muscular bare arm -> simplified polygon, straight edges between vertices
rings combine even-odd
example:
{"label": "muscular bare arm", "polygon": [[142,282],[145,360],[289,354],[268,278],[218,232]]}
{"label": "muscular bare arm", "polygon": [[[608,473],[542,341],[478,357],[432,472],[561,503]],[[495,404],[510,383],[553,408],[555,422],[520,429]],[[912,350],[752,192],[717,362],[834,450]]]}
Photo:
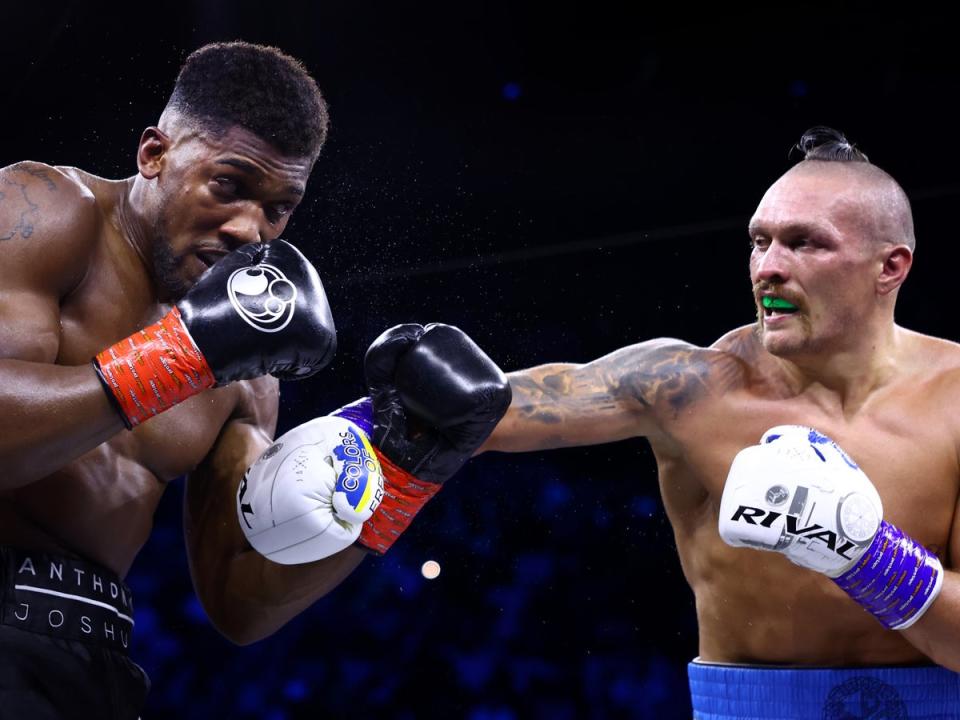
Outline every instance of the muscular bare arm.
{"label": "muscular bare arm", "polygon": [[109,403],[91,365],[72,367],[56,365],[60,341],[60,300],[82,281],[97,234],[98,215],[92,197],[56,170],[36,163],[22,163],[0,170],[0,295],[0,467],[0,490],[21,486],[50,474],[123,429],[122,422]]}
{"label": "muscular bare arm", "polygon": [[657,339],[623,348],[587,364],[550,364],[508,374],[514,398],[507,414],[482,449],[514,452],[610,442],[630,437],[669,433],[670,425],[712,391],[720,391],[732,380],[724,370],[723,354],[714,350],[701,348],[673,339]]}
{"label": "muscular bare arm", "polygon": [[246,470],[271,443],[276,425],[278,395],[274,378],[263,378],[246,384],[250,392],[249,410],[227,423],[209,456],[188,479],[184,511],[185,535],[194,587],[210,619],[220,632],[237,644],[247,644],[269,636],[344,580],[367,554],[354,546],[320,561],[299,565],[282,565],[269,561],[250,547],[240,527],[235,506],[238,485]]}

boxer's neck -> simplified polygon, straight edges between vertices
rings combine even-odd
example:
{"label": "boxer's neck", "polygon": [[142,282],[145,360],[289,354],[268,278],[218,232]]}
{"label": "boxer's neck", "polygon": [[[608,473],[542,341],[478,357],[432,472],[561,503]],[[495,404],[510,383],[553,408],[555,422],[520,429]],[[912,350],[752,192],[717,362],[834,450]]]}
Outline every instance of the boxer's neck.
{"label": "boxer's neck", "polygon": [[891,382],[899,373],[906,340],[904,332],[891,321],[885,321],[879,328],[860,334],[855,342],[847,343],[842,349],[818,352],[789,358],[774,358],[782,371],[786,384],[795,392],[809,395],[818,405],[833,408],[845,414],[851,414],[861,407],[871,393]]}
{"label": "boxer's neck", "polygon": [[136,210],[138,205],[135,197],[138,193],[138,187],[135,182],[135,176],[126,180],[121,187],[116,206],[115,214],[116,226],[121,236],[138,257],[144,268],[149,274],[151,266],[147,259],[150,250],[149,239],[150,235],[147,231],[147,224],[142,214]]}

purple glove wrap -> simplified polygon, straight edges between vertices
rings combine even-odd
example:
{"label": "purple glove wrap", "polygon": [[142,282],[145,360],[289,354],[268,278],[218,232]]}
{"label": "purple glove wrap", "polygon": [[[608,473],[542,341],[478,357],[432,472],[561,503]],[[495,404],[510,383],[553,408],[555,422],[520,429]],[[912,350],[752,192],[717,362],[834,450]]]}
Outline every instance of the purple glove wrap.
{"label": "purple glove wrap", "polygon": [[898,630],[906,629],[919,619],[940,592],[944,569],[936,556],[890,523],[883,520],[871,544],[861,558],[848,570],[833,581],[888,628]]}

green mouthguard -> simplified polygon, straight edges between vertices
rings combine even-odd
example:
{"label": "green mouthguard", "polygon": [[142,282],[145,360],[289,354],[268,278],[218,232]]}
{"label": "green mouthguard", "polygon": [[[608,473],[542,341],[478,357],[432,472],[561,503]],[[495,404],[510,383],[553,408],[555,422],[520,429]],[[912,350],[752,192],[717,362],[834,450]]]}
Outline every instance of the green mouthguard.
{"label": "green mouthguard", "polygon": [[767,296],[762,297],[762,304],[765,309],[776,309],[797,310],[797,307],[788,301],[778,298]]}

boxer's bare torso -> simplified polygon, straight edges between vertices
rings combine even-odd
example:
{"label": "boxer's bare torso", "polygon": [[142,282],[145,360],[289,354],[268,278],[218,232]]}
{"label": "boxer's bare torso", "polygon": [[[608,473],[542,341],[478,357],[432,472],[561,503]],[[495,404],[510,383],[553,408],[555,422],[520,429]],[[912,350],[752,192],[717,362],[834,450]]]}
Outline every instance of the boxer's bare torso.
{"label": "boxer's bare torso", "polygon": [[960,382],[960,347],[898,328],[900,354],[885,381],[849,407],[842,407],[821,388],[790,386],[774,358],[763,351],[750,329],[742,329],[714,346],[724,357],[712,372],[711,392],[667,426],[670,437],[650,437],[658,461],[663,498],[672,522],[684,571],[697,599],[701,654],[705,660],[833,665],[902,663],[921,659],[918,651],[898,634],[888,632],[826,577],[798,568],[777,554],[726,547],[717,534],[719,500],[730,463],[741,447],[756,443],[764,430],[779,424],[812,425],[837,441],[860,465],[877,488],[884,503],[885,518],[934,551],[949,569],[953,564],[949,539],[956,512],[960,477],[957,455],[960,415],[949,405]]}
{"label": "boxer's bare torso", "polygon": [[[676,341],[655,341],[625,348],[586,366],[548,365],[511,375],[515,403],[486,449],[514,450],[584,444],[645,434],[658,461],[660,489],[674,531],[683,571],[695,595],[702,659],[717,662],[825,665],[888,664],[924,661],[924,657],[898,633],[889,632],[824,576],[797,567],[780,554],[728,547],[716,530],[721,494],[731,462],[738,451],[757,442],[765,430],[779,424],[811,425],[833,438],[859,463],[881,494],[887,519],[936,552],[949,569],[959,548],[949,540],[958,505],[960,413],[951,403],[960,382],[960,346],[896,327],[896,355],[879,383],[844,405],[833,391],[816,383],[797,384],[778,359],[764,351],[751,326],[729,333],[707,350]],[[656,596],[645,600],[655,608]]]}
{"label": "boxer's bare torso", "polygon": [[[31,276],[21,283],[4,282],[5,303],[0,332],[0,358],[87,368],[93,355],[159,318],[169,307],[158,303],[146,263],[121,229],[119,214],[127,192],[127,181],[108,181],[72,168],[53,168],[35,163],[23,163],[3,171],[0,201],[14,207],[18,223],[0,229],[0,235],[19,245],[17,253],[7,253],[5,275]],[[278,396],[276,379],[268,377],[254,381],[240,382],[195,396],[130,432],[121,431],[73,461],[39,480],[0,491],[0,544],[81,556],[125,575],[152,528],[154,512],[168,482],[195,469],[210,452],[225,425],[233,419],[260,425],[265,445],[274,430]],[[51,401],[64,402],[71,390],[66,386],[23,390],[50,393]],[[38,230],[58,225],[53,235]]]}

